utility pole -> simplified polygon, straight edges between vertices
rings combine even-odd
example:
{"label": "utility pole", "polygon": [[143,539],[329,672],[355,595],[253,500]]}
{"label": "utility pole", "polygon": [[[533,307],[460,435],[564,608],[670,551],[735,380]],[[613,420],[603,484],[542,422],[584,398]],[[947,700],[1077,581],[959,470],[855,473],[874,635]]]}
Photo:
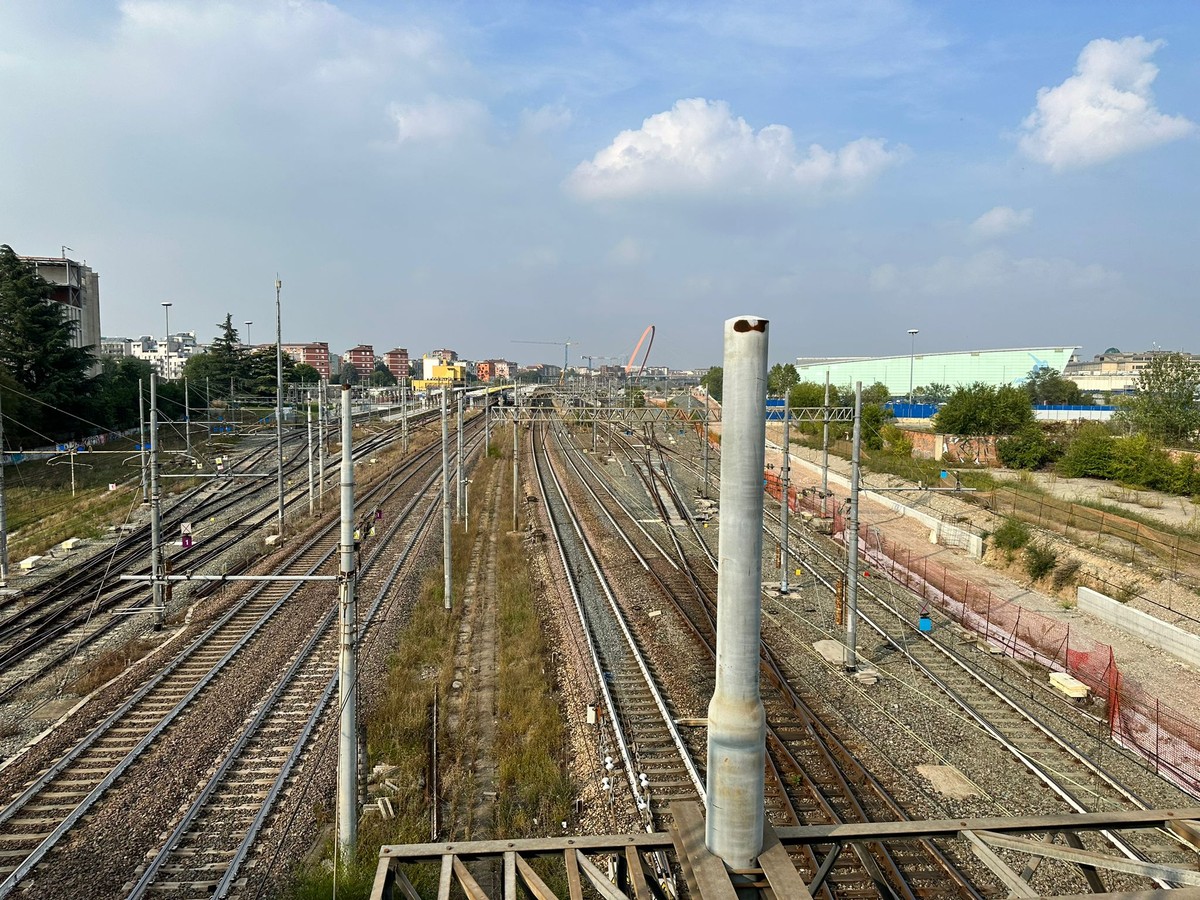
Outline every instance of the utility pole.
{"label": "utility pole", "polygon": [[142,501],[144,505],[149,502],[149,497],[147,480],[148,464],[146,445],[147,441],[143,386],[143,380],[139,378],[139,435]]}
{"label": "utility pole", "polygon": [[765,449],[765,397],[769,322],[765,319],[745,315],[724,322],[724,406],[721,465],[722,528],[720,532],[716,640],[716,685],[708,708],[706,820],[705,846],[732,868],[749,868],[763,848],[764,806],[765,714],[760,691],[760,667],[763,513],[762,477]]}
{"label": "utility pole", "polygon": [[313,517],[315,510],[315,492],[313,458],[313,424],[311,396],[306,406],[307,420],[307,460],[309,507],[309,517]]}
{"label": "utility pole", "polygon": [[323,377],[320,382],[320,401],[318,405],[318,473],[319,482],[318,499],[319,507],[323,512],[323,498],[325,482],[324,472],[325,468],[325,431],[324,427],[325,409],[325,403],[327,396],[327,382]]}
{"label": "utility pole", "polygon": [[184,376],[185,402],[185,431],[186,453],[190,459],[191,454],[191,436],[190,413],[190,408],[189,385],[188,378]]}
{"label": "utility pole", "polygon": [[357,648],[356,569],[354,531],[355,504],[350,386],[343,383],[341,400],[342,452],[341,467],[340,604],[339,698],[340,718],[337,790],[338,841],[343,861],[352,861],[356,850],[358,818],[358,739],[357,716]]}
{"label": "utility pole", "polygon": [[708,499],[710,495],[709,441],[709,392],[706,384],[703,388],[704,398],[702,451],[704,472],[704,489],[703,498]]}
{"label": "utility pole", "polygon": [[284,532],[284,488],[282,434],[282,408],[283,396],[280,293],[282,284],[277,275],[275,282],[276,296],[276,310],[277,340],[276,344],[277,368],[277,405],[276,438],[278,462],[277,478],[278,494],[278,532],[281,539]]}
{"label": "utility pole", "polygon": [[451,610],[452,592],[452,534],[450,496],[448,402],[447,390],[444,386],[441,392],[442,463],[443,473],[443,537],[444,591],[444,610]]}
{"label": "utility pole", "polygon": [[409,450],[409,417],[407,387],[402,385],[401,390],[402,412],[402,431],[403,451],[406,456]]}
{"label": "utility pole", "polygon": [[463,429],[464,417],[463,396],[460,392],[457,398],[457,445],[456,468],[456,517],[461,520],[464,512],[464,473],[463,464],[464,446]]}
{"label": "utility pole", "polygon": [[161,500],[158,464],[158,437],[157,374],[151,371],[150,378],[150,487],[152,572],[153,576],[152,591],[156,630],[161,629],[165,618],[164,583],[164,571],[161,538]]}
{"label": "utility pole", "polygon": [[782,483],[781,502],[781,571],[780,594],[785,596],[789,593],[790,543],[789,537],[790,473],[790,397],[785,392],[783,439]]}
{"label": "utility pole", "polygon": [[859,502],[862,382],[855,383],[855,411],[853,429],[850,501],[850,516],[846,543],[847,547],[847,639],[845,650],[845,667],[847,671],[857,670],[856,638],[857,620]]}
{"label": "utility pole", "polygon": [[9,562],[5,491],[4,480],[4,450],[3,427],[2,395],[0,396],[0,586],[6,586],[9,575]]}
{"label": "utility pole", "polygon": [[825,385],[823,407],[823,420],[822,471],[821,492],[822,514],[825,508],[825,499],[828,495],[828,464],[829,442],[829,424],[830,420],[829,413],[830,375],[828,368],[825,378]]}
{"label": "utility pole", "polygon": [[[519,467],[518,463],[519,453],[519,423],[520,409],[518,404],[514,407],[513,428],[513,445],[512,500],[512,530],[516,533],[518,520],[518,499]],[[516,386],[514,381],[514,402],[516,399]]]}

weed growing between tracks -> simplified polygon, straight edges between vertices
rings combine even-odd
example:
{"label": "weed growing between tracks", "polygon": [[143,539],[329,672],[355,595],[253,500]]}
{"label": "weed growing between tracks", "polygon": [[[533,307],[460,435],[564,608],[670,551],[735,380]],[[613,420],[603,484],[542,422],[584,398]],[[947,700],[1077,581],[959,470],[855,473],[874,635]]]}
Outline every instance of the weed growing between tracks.
{"label": "weed growing between tracks", "polygon": [[519,535],[505,533],[497,541],[497,592],[500,649],[498,687],[497,746],[499,781],[497,833],[508,838],[557,833],[560,822],[568,819],[573,793],[561,750],[564,744],[564,725],[552,682],[549,649],[535,603],[535,590],[527,557]]}
{"label": "weed growing between tracks", "polygon": [[[473,472],[472,500],[501,504],[490,516],[472,506],[471,526],[465,533],[457,526],[453,557],[455,603],[450,615],[443,609],[442,570],[440,565],[425,572],[419,598],[389,660],[389,671],[377,702],[364,714],[370,764],[397,767],[383,776],[398,788],[387,792],[396,816],[385,820],[371,812],[360,825],[358,857],[338,878],[337,897],[350,900],[369,896],[381,844],[430,841],[432,801],[429,795],[431,713],[435,687],[444,711],[439,715],[439,800],[450,818],[471,807],[477,788],[467,762],[472,758],[466,747],[474,735],[449,733],[445,727],[445,700],[455,688],[455,652],[469,567],[485,565],[486,552],[473,557],[475,546],[486,546],[488,535],[478,535],[479,523],[490,522],[502,530],[508,521],[507,498],[511,490],[511,453],[508,442],[498,437]],[[537,609],[537,588],[527,550],[519,534],[496,535],[495,585],[500,648],[497,678],[496,764],[499,774],[496,835],[525,836],[555,834],[569,812],[573,793],[561,751],[564,726],[555,693],[549,650]],[[307,900],[332,896],[333,876],[321,866],[312,866],[298,877],[290,896]],[[437,865],[405,869],[420,891],[436,891]],[[443,830],[440,839],[457,839],[464,835]],[[477,592],[487,589],[480,570]],[[501,483],[497,492],[487,489],[498,477]],[[472,838],[485,839],[493,835],[471,834]],[[468,677],[462,691],[471,691]],[[456,829],[452,820],[444,828]]]}

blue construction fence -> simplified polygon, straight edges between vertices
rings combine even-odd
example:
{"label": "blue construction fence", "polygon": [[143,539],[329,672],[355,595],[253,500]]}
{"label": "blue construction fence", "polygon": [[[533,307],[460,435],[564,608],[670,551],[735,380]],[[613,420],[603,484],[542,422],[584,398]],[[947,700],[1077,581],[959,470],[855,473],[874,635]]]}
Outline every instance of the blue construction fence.
{"label": "blue construction fence", "polygon": [[[1119,408],[1111,405],[1039,405],[1034,405],[1035,416],[1040,420],[1091,418],[1106,419]],[[940,404],[932,403],[909,403],[901,401],[889,401],[884,408],[892,413],[896,419],[914,420],[931,419],[938,411]],[[782,421],[784,417],[784,398],[768,398],[766,402],[766,417],[768,421]]]}

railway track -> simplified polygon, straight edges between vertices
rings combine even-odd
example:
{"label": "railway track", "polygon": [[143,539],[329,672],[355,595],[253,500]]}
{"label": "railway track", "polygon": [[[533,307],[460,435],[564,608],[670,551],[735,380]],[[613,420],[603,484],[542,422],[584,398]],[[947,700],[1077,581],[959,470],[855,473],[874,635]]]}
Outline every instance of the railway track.
{"label": "railway track", "polygon": [[704,786],[666,700],[624,616],[592,548],[568,502],[565,488],[545,458],[545,449],[540,444],[543,433],[535,429],[533,455],[536,476],[576,610],[587,637],[597,687],[613,737],[613,746],[606,756],[610,791],[617,795],[621,781],[627,785],[639,819],[651,832],[665,820],[669,804],[678,800],[704,798]]}
{"label": "railway track", "polygon": [[[909,818],[904,810],[792,689],[778,668],[769,649],[764,646],[762,696],[768,720],[766,790],[767,811],[774,825],[823,824]],[[894,842],[842,857],[838,847],[821,848],[822,857],[809,850],[795,860],[815,893],[825,896],[978,897],[967,876],[931,842]],[[649,536],[645,529],[631,529],[625,540],[641,542],[646,550],[634,549],[640,563],[652,576],[668,602],[673,605],[710,659],[715,659],[715,604],[713,579],[697,576],[711,561],[711,554],[697,566],[691,557],[704,542],[697,532],[690,533],[691,552],[669,523],[685,521],[695,528],[671,481],[649,482],[656,476],[653,465],[637,469],[644,482],[645,494],[656,507],[668,546]],[[604,480],[581,453],[575,472],[587,484],[593,500],[600,502],[600,493],[589,485]],[[645,515],[618,504],[616,514],[636,524]],[[572,454],[569,446],[559,444],[569,460]],[[662,508],[667,501],[676,505],[672,512]],[[611,502],[617,496],[602,486]],[[656,559],[672,563],[665,569]]]}
{"label": "railway track", "polygon": [[[150,568],[142,563],[150,526],[145,526],[123,539],[116,547],[83,563],[68,577],[51,585],[48,590],[29,596],[22,607],[0,621],[0,672],[3,676],[0,701],[7,701],[115,628],[122,620],[109,614],[145,592],[145,586],[116,580],[119,573],[148,574]],[[192,551],[180,551],[170,561],[175,566],[185,564],[194,571],[215,563],[274,515],[275,494],[273,485],[223,481],[195,489],[174,505],[164,519],[163,534],[187,519],[211,519],[233,510],[233,517],[222,520],[219,533]],[[395,439],[395,429],[361,444],[355,451],[357,459],[371,454]],[[286,508],[302,502],[307,490],[298,487],[285,494]],[[243,462],[243,468],[268,455],[273,448],[265,447]],[[258,506],[238,513],[238,507],[254,502],[256,495],[262,495]],[[206,490],[212,495],[193,505],[185,500],[199,498]],[[340,464],[336,456],[326,465],[327,472]],[[31,665],[17,666],[36,654],[40,657]],[[212,587],[203,586],[200,595]],[[284,472],[299,467],[298,462]]]}
{"label": "railway track", "polygon": [[[1108,748],[1106,765],[1101,765],[1086,748],[1096,746],[1099,722],[1092,716],[1056,700],[1031,678],[1005,676],[1004,668],[989,670],[948,642],[918,629],[915,622],[922,611],[929,612],[918,596],[894,583],[885,590],[864,579],[859,582],[859,620],[879,637],[897,664],[883,669],[906,668],[919,675],[929,687],[941,694],[1072,812],[1096,812],[1186,805],[1195,799],[1161,779],[1150,802],[1125,784],[1134,767],[1144,769],[1131,755]],[[1195,854],[1172,833],[1154,829],[1121,833],[1101,833],[1111,848],[1130,860],[1193,863]],[[791,557],[832,597],[844,568],[844,553],[833,542],[802,530],[788,530],[801,549]],[[680,457],[695,472],[695,463],[650,437],[659,453]],[[934,613],[939,620],[938,634],[958,635],[958,628]],[[865,560],[870,563],[869,533],[860,543]],[[768,512],[770,527],[779,526],[779,517]],[[838,633],[828,631],[817,636],[838,638]],[[1154,887],[1170,887],[1169,883],[1156,879]],[[811,616],[796,617],[796,621],[807,620],[811,624]]]}
{"label": "railway track", "polygon": [[[264,701],[160,847],[151,854],[126,895],[130,898],[167,895],[176,898],[226,897],[238,886],[244,886],[243,867],[254,843],[274,809],[275,804],[322,719],[331,713],[330,702],[337,692],[337,607],[329,608],[304,646],[299,649],[274,690]],[[429,499],[436,472],[392,525],[362,566],[363,578],[369,577],[383,552],[424,501],[425,509],[411,529],[405,545],[375,593],[361,622],[360,637],[365,639],[386,596],[420,541],[425,538],[434,512],[439,506],[437,495]]]}
{"label": "railway track", "polygon": [[[46,857],[64,837],[96,807],[103,795],[135,766],[140,757],[169,732],[203,726],[188,716],[191,706],[229,670],[235,661],[252,653],[266,637],[269,625],[285,613],[295,617],[302,583],[261,582],[233,605],[187,647],[30,783],[0,812],[0,897],[9,895]],[[417,502],[404,499],[418,479],[424,480],[416,495],[426,492],[440,470],[440,455],[433,444],[404,461],[403,477],[378,483],[357,501],[362,506],[403,505],[406,519]],[[336,570],[337,522],[330,522],[290,556],[279,571],[304,575]],[[269,732],[258,729],[243,743],[243,752],[255,749],[254,735],[264,739]],[[300,682],[314,682],[302,664],[293,673]],[[289,688],[278,690],[276,709],[281,701]],[[289,718],[282,711],[278,725]]]}

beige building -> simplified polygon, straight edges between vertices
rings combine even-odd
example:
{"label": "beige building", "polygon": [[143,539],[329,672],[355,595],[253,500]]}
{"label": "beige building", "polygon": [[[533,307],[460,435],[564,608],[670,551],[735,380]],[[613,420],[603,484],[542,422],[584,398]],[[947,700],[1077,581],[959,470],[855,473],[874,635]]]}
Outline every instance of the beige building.
{"label": "beige building", "polygon": [[[54,258],[25,256],[19,258],[33,265],[38,274],[53,286],[53,299],[65,308],[68,320],[75,324],[72,345],[76,347],[90,347],[98,358],[101,351],[100,303],[98,281],[98,274],[85,264],[64,257]],[[89,371],[89,375],[99,373],[99,362]]]}

